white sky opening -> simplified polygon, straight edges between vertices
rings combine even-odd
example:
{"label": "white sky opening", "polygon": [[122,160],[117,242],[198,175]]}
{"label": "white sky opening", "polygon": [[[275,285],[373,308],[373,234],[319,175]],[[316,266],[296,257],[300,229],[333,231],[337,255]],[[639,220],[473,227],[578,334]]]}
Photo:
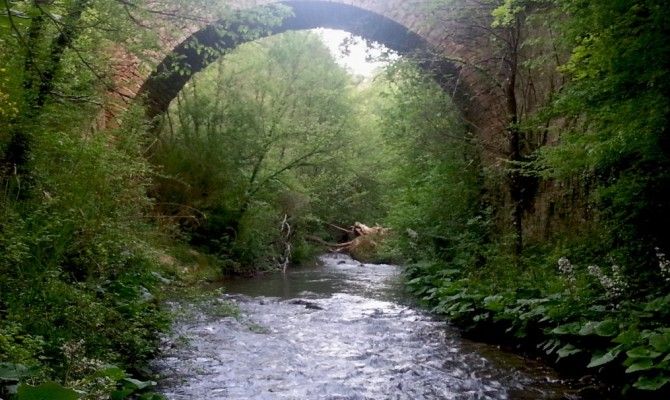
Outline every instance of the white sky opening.
{"label": "white sky opening", "polygon": [[325,45],[329,48],[337,63],[344,67],[349,73],[367,78],[372,77],[391,63],[400,57],[396,52],[377,42],[370,42],[358,36],[353,35],[346,31],[322,28],[312,30],[320,36]]}

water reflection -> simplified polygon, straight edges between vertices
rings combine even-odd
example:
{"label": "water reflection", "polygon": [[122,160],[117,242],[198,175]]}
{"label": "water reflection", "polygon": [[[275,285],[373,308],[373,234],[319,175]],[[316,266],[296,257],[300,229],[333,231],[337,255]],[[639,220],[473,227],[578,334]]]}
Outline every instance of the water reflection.
{"label": "water reflection", "polygon": [[292,270],[286,274],[279,272],[267,274],[253,278],[234,278],[221,283],[229,293],[243,294],[249,296],[256,297],[260,296],[287,299],[299,297],[329,297],[337,293],[344,293],[360,295],[366,297],[406,303],[411,298],[402,290],[401,279],[401,268],[397,266],[380,264],[373,265],[360,263],[345,255],[337,254],[331,254],[326,256],[322,256],[316,266],[303,267]]}

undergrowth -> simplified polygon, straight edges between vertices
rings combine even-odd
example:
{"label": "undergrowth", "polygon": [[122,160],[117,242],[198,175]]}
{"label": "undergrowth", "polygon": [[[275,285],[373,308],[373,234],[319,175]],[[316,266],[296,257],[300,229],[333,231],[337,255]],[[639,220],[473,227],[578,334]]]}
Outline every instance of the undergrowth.
{"label": "undergrowth", "polygon": [[31,151],[26,170],[31,172],[22,175],[0,174],[1,191],[0,196],[0,295],[0,398],[21,399],[124,399],[132,396],[143,399],[159,399],[151,390],[154,385],[147,364],[157,351],[160,333],[169,327],[170,317],[160,306],[165,286],[170,284],[177,272],[165,262],[165,251],[172,245],[151,219],[151,202],[146,193],[152,170],[142,156],[142,124],[128,124],[123,130],[90,136],[83,134],[86,115],[78,110],[70,114],[46,115],[41,128],[31,127]]}
{"label": "undergrowth", "polygon": [[506,274],[489,268],[485,274],[480,270],[455,269],[444,262],[433,261],[416,263],[407,269],[409,289],[435,312],[446,316],[475,338],[502,343],[543,357],[574,376],[597,375],[614,390],[635,398],[666,398],[670,390],[670,296],[666,256],[658,253],[659,279],[665,279],[665,285],[654,284],[656,289],[641,293],[626,279],[621,267],[611,263],[602,266],[572,263],[567,257],[541,264],[537,258],[530,259],[537,264],[526,267],[521,271],[509,265],[499,266],[511,272]]}

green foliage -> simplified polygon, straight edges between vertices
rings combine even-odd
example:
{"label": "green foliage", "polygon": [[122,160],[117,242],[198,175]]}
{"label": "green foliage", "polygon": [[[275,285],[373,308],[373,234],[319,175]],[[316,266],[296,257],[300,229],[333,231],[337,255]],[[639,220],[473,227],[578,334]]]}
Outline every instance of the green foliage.
{"label": "green foliage", "polygon": [[450,98],[431,80],[410,63],[399,62],[387,71],[386,76],[379,78],[370,92],[377,98],[374,110],[378,119],[377,128],[385,141],[388,167],[381,180],[386,188],[385,203],[389,206],[386,222],[396,233],[393,245],[408,259],[437,258],[453,263],[454,268],[472,264],[478,256],[487,231],[487,216],[480,198],[481,188],[481,171],[474,140],[461,126]]}
{"label": "green foliage", "polygon": [[73,390],[65,388],[56,383],[48,382],[35,387],[25,385],[21,385],[18,389],[17,396],[18,400],[77,400],[80,396]]}
{"label": "green foliage", "polygon": [[524,11],[528,0],[505,0],[492,11],[493,20],[492,27],[500,27],[511,26],[517,15]]}
{"label": "green foliage", "polygon": [[[152,293],[161,284],[152,271],[158,267],[153,229],[146,218],[150,203],[145,193],[149,168],[139,155],[139,141],[132,129],[115,132],[113,146],[108,136],[83,137],[76,131],[69,133],[59,130],[61,125],[76,124],[83,115],[76,113],[58,115],[59,123],[52,121],[44,131],[33,130],[34,145],[31,165],[34,169],[30,198],[18,201],[13,197],[3,196],[0,205],[3,223],[0,233],[0,246],[5,250],[0,255],[0,304],[3,311],[0,317],[0,361],[31,369],[34,379],[55,378],[69,386],[93,392],[98,389],[90,378],[95,372],[97,363],[113,362],[132,370],[139,369],[154,352],[157,344],[157,331],[166,328],[167,316],[159,310]],[[54,391],[54,384],[31,388],[19,386],[19,398],[65,395],[70,391]],[[81,341],[74,352],[67,353],[73,344]],[[15,384],[16,380],[7,380],[9,385]],[[43,118],[51,119],[48,111]]]}
{"label": "green foliage", "polygon": [[[507,239],[496,230],[488,230],[489,240],[464,240],[460,243],[475,243],[477,257],[452,259],[448,253],[432,255],[408,268],[409,287],[437,312],[444,314],[481,337],[503,334],[510,343],[526,343],[561,364],[576,366],[608,376],[625,376],[616,383],[628,390],[658,391],[661,397],[670,390],[670,358],[667,347],[668,313],[668,263],[664,253],[670,245],[667,227],[670,220],[668,186],[670,175],[667,131],[670,108],[668,24],[670,10],[663,1],[627,0],[603,2],[561,0],[554,3],[564,14],[550,25],[564,35],[559,46],[570,50],[569,59],[560,69],[567,79],[550,106],[520,128],[532,131],[540,120],[559,141],[556,145],[543,147],[536,153],[537,161],[524,166],[524,173],[552,180],[554,185],[576,201],[580,194],[587,197],[586,222],[567,227],[567,235],[554,230],[550,241],[527,247],[519,260],[510,260],[505,254]],[[532,13],[550,1],[490,1],[492,29],[513,29],[518,16]],[[582,261],[581,268],[564,262],[560,274],[556,273],[556,260],[565,256]],[[438,180],[431,183],[430,199],[441,198]],[[551,63],[540,57],[525,65],[537,69]],[[427,226],[435,227],[454,218],[442,214]],[[535,32],[529,31],[530,41],[524,41],[522,52],[542,38],[533,39]],[[550,14],[539,14],[533,20],[541,24]],[[601,268],[604,259],[611,267]],[[414,200],[422,193],[413,191]],[[417,215],[430,215],[424,209]],[[569,211],[575,213],[575,201]]]}
{"label": "green foliage", "polygon": [[[244,273],[278,266],[286,261],[288,245],[294,262],[311,253],[305,246],[304,234],[321,229],[322,221],[336,221],[341,211],[333,204],[346,204],[344,200],[336,200],[337,196],[357,197],[367,188],[350,181],[353,134],[355,125],[350,78],[334,61],[328,50],[313,33],[290,33],[240,47],[192,81],[174,103],[164,124],[159,147],[152,156],[152,161],[162,169],[164,177],[154,190],[164,214],[174,214],[193,243],[223,258],[227,272]],[[355,208],[349,204],[347,211]]]}
{"label": "green foliage", "polygon": [[[142,400],[162,400],[164,397],[151,391],[155,386],[157,382],[149,381],[141,381],[130,377],[119,367],[112,365],[102,365],[94,374],[81,381],[74,383],[80,390],[74,390],[54,382],[48,382],[35,386],[24,384],[18,385],[15,398],[19,400],[65,400],[88,399],[98,399],[108,395],[111,400],[123,400],[131,397]],[[86,390],[82,390],[85,386]]]}
{"label": "green foliage", "polygon": [[[619,248],[627,257],[626,262],[646,279],[653,279],[655,269],[652,250],[655,245],[663,249],[670,245],[670,238],[665,227],[670,220],[667,188],[670,181],[667,131],[670,102],[669,72],[670,46],[667,41],[669,11],[666,2],[628,0],[594,4],[584,7],[584,2],[567,0],[558,2],[570,17],[564,23],[564,34],[573,54],[561,70],[570,78],[570,83],[557,98],[549,114],[570,122],[562,135],[560,146],[545,148],[541,153],[541,161],[549,176],[558,178],[581,177],[584,185],[595,186],[591,191],[593,208],[597,210],[596,219],[608,242],[607,246]],[[644,249],[636,245],[640,242],[648,242]]]}
{"label": "green foliage", "polygon": [[[181,235],[212,254],[184,256],[196,269],[216,258],[224,272],[247,273],[309,258],[314,252],[309,236],[339,239],[328,224],[347,226],[356,221],[382,222],[394,232],[384,248],[392,257],[410,261],[408,286],[434,310],[476,333],[496,332],[511,342],[525,342],[548,357],[599,372],[618,371],[631,388],[666,393],[670,385],[670,311],[668,247],[670,163],[667,132],[670,109],[670,45],[667,39],[670,8],[661,0],[624,0],[593,2],[578,0],[493,0],[458,15],[470,32],[490,32],[491,53],[464,62],[502,90],[513,76],[519,87],[506,87],[518,109],[511,119],[520,123],[534,108],[520,93],[556,90],[555,66],[563,55],[552,37],[559,24],[571,57],[560,69],[568,80],[549,107],[514,133],[528,136],[519,152],[535,150],[529,139],[539,119],[559,144],[539,150],[530,163],[517,163],[527,172],[585,192],[589,197],[588,220],[567,237],[555,236],[512,257],[502,211],[487,203],[485,180],[501,187],[507,171],[492,173],[479,165],[483,146],[465,130],[448,95],[407,62],[399,62],[373,82],[353,83],[314,34],[294,33],[242,46],[193,80],[178,97],[166,117],[157,143],[149,146],[141,109],[127,113],[122,129],[91,133],[90,127],[111,81],[105,74],[112,52],[100,50],[119,43],[141,56],[158,43],[150,30],[138,29],[138,21],[159,17],[149,2],[62,0],[43,2],[7,0],[0,21],[0,275],[0,393],[21,399],[124,398],[156,399],[153,382],[133,379],[156,350],[158,332],[167,326],[167,316],[160,310],[159,237],[177,221]],[[177,12],[199,10],[211,18],[237,15],[256,23],[233,32],[216,32],[240,42],[260,36],[286,16],[286,10],[236,12],[200,0],[171,2]],[[213,59],[221,56],[221,51],[193,42],[193,48]],[[238,310],[226,303],[212,305],[220,315],[237,316]],[[554,261],[565,256],[582,261],[582,267],[562,263],[560,275]],[[536,16],[531,15],[553,3],[563,12]],[[551,33],[551,39],[533,36],[533,28]],[[441,0],[430,5],[452,7],[457,1]],[[187,76],[189,66],[176,64],[177,72]],[[533,82],[534,73],[549,82]],[[181,31],[161,33],[180,38]],[[151,148],[151,164],[144,158]]]}
{"label": "green foliage", "polygon": [[139,109],[129,113],[123,129],[92,133],[92,121],[100,114],[99,100],[105,92],[108,53],[102,44],[129,37],[148,39],[130,28],[135,22],[125,19],[121,3],[74,0],[45,2],[8,1],[12,16],[0,16],[0,107],[0,228],[0,362],[0,397],[13,393],[22,398],[102,398],[116,389],[117,380],[99,375],[102,366],[112,362],[133,373],[141,370],[156,349],[159,331],[167,327],[167,315],[159,309],[154,294],[161,283],[152,272],[158,268],[157,233],[149,218],[151,202],[146,194],[151,169],[143,157],[145,129]]}
{"label": "green foliage", "polygon": [[[484,277],[437,262],[415,264],[407,270],[409,288],[436,312],[447,316],[479,337],[523,343],[553,361],[569,362],[598,372],[625,371],[628,386],[643,390],[666,390],[670,368],[670,329],[667,325],[670,296],[656,297],[650,296],[642,301],[611,297],[593,288],[605,283],[588,269],[571,266],[569,276],[546,275],[540,280],[545,281],[544,288],[528,275],[522,275],[500,287],[493,285],[490,277]],[[599,290],[612,290],[604,286]],[[545,284],[551,280],[555,284]]]}

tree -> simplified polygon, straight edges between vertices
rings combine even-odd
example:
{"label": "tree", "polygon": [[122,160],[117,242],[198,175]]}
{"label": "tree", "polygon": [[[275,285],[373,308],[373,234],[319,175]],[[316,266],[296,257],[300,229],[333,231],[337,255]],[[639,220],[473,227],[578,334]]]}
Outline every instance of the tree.
{"label": "tree", "polygon": [[558,96],[549,114],[552,118],[567,121],[558,146],[544,149],[541,160],[548,175],[556,178],[579,177],[582,184],[591,186],[591,207],[596,210],[593,221],[605,230],[603,248],[645,273],[658,271],[653,247],[670,248],[670,236],[665,228],[670,223],[669,184],[670,149],[667,134],[670,118],[670,46],[666,40],[670,29],[670,10],[665,2],[629,0],[593,3],[565,0],[559,2],[564,13],[571,17],[564,21],[563,32],[572,51],[569,59],[561,68],[569,79],[569,84]]}
{"label": "tree", "polygon": [[[514,253],[519,257],[524,247],[523,215],[525,209],[532,200],[534,181],[523,174],[524,164],[530,160],[534,151],[548,142],[547,126],[533,126],[526,123],[536,111],[542,109],[563,84],[562,78],[556,69],[564,57],[562,48],[556,34],[561,18],[556,14],[553,0],[495,0],[471,1],[436,0],[429,3],[437,19],[449,16],[449,31],[444,32],[454,43],[468,49],[466,57],[453,58],[454,62],[460,63],[465,71],[477,77],[479,82],[475,90],[495,99],[491,109],[487,110],[488,114],[504,116],[504,120],[498,122],[503,135],[486,139],[493,149],[507,149],[501,154],[482,147],[486,159],[504,159],[503,169],[506,173],[504,184],[507,190],[511,209],[510,218],[502,218],[505,223],[510,222],[515,234]],[[488,186],[496,186],[497,182],[489,182]]]}
{"label": "tree", "polygon": [[[161,149],[154,158],[155,162],[164,166],[167,173],[190,186],[197,187],[198,192],[190,193],[165,181],[158,189],[158,198],[222,216],[218,223],[208,225],[209,231],[201,232],[206,241],[231,240],[241,244],[245,225],[263,210],[270,223],[284,215],[297,218],[295,207],[281,202],[293,196],[292,202],[306,202],[312,195],[309,185],[312,178],[343,154],[352,126],[348,117],[352,114],[349,77],[334,61],[328,50],[314,34],[288,33],[277,37],[244,45],[218,63],[216,67],[190,83],[177,99],[166,119],[161,138]],[[266,222],[260,225],[273,236],[277,231]],[[171,211],[180,215],[180,206]],[[254,234],[260,234],[255,227]]]}
{"label": "tree", "polygon": [[407,61],[399,61],[391,68],[383,78],[378,80],[372,90],[377,92],[375,113],[378,119],[378,128],[385,140],[385,151],[388,155],[387,172],[381,177],[386,189],[384,201],[388,208],[386,223],[395,233],[396,243],[404,257],[414,261],[440,259],[458,268],[469,268],[478,264],[479,248],[486,241],[487,219],[482,193],[482,172],[476,141],[465,129],[449,96],[428,77]]}

